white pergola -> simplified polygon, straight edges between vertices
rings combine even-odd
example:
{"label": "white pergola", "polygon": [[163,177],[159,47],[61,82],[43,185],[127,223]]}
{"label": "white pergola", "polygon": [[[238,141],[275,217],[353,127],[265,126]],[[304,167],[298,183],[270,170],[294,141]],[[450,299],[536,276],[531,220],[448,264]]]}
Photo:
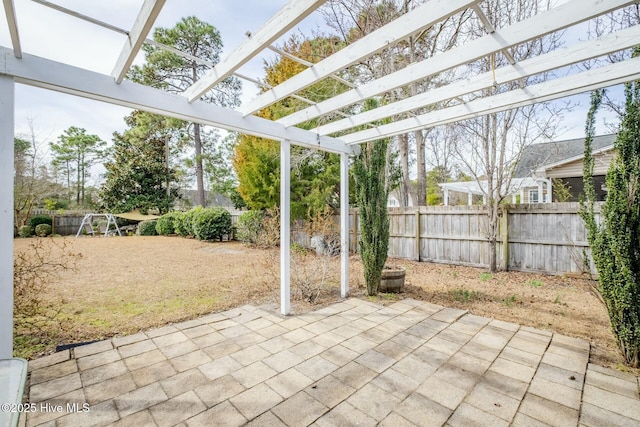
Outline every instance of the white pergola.
{"label": "white pergola", "polygon": [[[126,31],[43,0],[33,1],[126,35],[125,43],[110,75],[30,55],[22,50],[13,0],[2,0],[12,45],[0,48],[0,225],[0,359],[12,357],[13,263],[13,187],[14,85],[18,83],[78,96],[280,141],[281,150],[281,313],[290,313],[289,270],[290,212],[290,144],[338,153],[341,160],[341,296],[348,295],[348,217],[348,179],[349,157],[357,153],[360,143],[567,96],[634,80],[640,79],[640,57],[575,73],[569,76],[444,108],[431,108],[430,112],[376,127],[373,122],[459,98],[499,83],[514,81],[633,47],[640,41],[640,25],[592,40],[580,42],[522,62],[515,62],[492,73],[482,74],[368,111],[345,117],[342,109],[406,85],[500,52],[509,55],[508,50],[528,41],[578,24],[635,3],[627,0],[572,0],[558,7],[503,28],[494,29],[488,24],[486,35],[431,58],[412,64],[401,70],[358,86],[348,83],[352,89],[276,121],[270,121],[253,115],[258,111],[286,97],[301,98],[298,92],[324,78],[336,78],[341,71],[400,41],[469,8],[484,22],[488,22],[482,11],[482,0],[432,0],[315,64],[276,87],[272,87],[234,111],[199,101],[200,97],[231,74],[242,77],[237,70],[265,49],[276,49],[272,44],[323,4],[325,0],[292,0],[219,63],[211,68],[208,74],[178,96],[123,80],[143,43],[158,44],[147,38],[166,0],[145,0],[131,29]],[[309,132],[294,126],[311,119],[336,114],[340,117]],[[371,125],[367,130],[348,131],[366,124]],[[340,138],[330,136],[341,132]]]}

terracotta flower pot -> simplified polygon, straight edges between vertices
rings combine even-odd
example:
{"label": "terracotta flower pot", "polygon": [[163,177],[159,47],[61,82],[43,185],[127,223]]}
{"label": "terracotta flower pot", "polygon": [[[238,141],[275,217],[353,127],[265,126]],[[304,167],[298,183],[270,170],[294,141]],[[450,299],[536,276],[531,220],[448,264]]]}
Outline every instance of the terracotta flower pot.
{"label": "terracotta flower pot", "polygon": [[404,268],[396,266],[385,266],[382,272],[382,276],[380,286],[380,292],[387,293],[394,293],[401,292],[403,288],[405,280],[406,272]]}

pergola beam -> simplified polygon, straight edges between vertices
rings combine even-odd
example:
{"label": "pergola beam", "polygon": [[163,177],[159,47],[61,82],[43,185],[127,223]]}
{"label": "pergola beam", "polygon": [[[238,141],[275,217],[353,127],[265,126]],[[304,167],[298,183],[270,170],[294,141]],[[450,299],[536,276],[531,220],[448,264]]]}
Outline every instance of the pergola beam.
{"label": "pergola beam", "polygon": [[[498,84],[510,82],[611,53],[636,46],[640,37],[640,24],[608,35],[595,40],[584,41],[572,46],[560,49],[520,62],[515,66],[506,66],[495,71],[495,79]],[[327,135],[349,129],[389,117],[453,99],[478,91],[489,88],[493,85],[494,75],[491,71],[476,76],[441,87],[392,103],[317,127],[316,131],[322,135]]]}
{"label": "pergola beam", "polygon": [[165,0],[145,0],[130,32],[113,70],[112,75],[115,79],[117,83],[121,83],[133,62],[144,42],[147,36],[152,28],[155,21],[165,3]]}
{"label": "pergola beam", "polygon": [[[627,0],[574,0],[561,6],[549,10],[448,51],[426,60],[409,65],[403,69],[363,85],[356,89],[345,92],[329,99],[282,118],[278,122],[288,126],[292,126],[332,112],[375,96],[468,63],[482,57],[568,27],[635,2]],[[273,89],[277,90],[287,82]]]}
{"label": "pergola beam", "polygon": [[3,0],[4,9],[10,35],[12,43],[14,55],[17,59],[22,57],[22,53],[17,23],[14,5],[12,0]]}
{"label": "pergola beam", "polygon": [[345,145],[343,141],[296,128],[287,129],[279,124],[269,120],[253,116],[245,118],[238,112],[200,101],[189,104],[184,97],[128,81],[116,84],[112,77],[53,61],[26,54],[22,60],[13,59],[10,49],[0,47],[0,75],[13,76],[20,83],[131,108],[138,109],[180,119],[275,140],[288,140],[297,145],[324,150],[329,152],[353,154],[353,148]]}
{"label": "pergola beam", "polygon": [[476,117],[519,107],[552,100],[622,83],[635,80],[640,78],[640,57],[564,77],[489,97],[483,98],[464,104],[428,113],[371,129],[347,135],[341,138],[349,144],[358,144],[368,141],[392,136]]}
{"label": "pergola beam", "polygon": [[304,88],[341,70],[387,47],[392,43],[399,41],[465,9],[482,0],[431,0],[423,5],[401,16],[378,30],[373,32],[300,73],[243,105],[239,110],[245,115],[249,115],[293,94]]}
{"label": "pergola beam", "polygon": [[264,25],[241,44],[224,60],[218,64],[205,75],[184,91],[184,96],[191,102],[195,101],[268,46],[324,3],[324,0],[292,0],[283,8],[267,21]]}

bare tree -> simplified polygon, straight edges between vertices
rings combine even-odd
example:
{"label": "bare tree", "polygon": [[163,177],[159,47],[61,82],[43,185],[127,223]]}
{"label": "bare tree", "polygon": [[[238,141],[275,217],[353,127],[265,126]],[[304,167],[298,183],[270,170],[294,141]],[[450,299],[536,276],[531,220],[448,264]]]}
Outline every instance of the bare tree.
{"label": "bare tree", "polygon": [[47,194],[51,193],[56,185],[49,181],[46,166],[41,148],[43,144],[36,135],[33,118],[27,118],[29,134],[17,137],[14,141],[14,153],[15,157],[14,164],[14,226],[17,228],[25,224],[33,208],[37,206]]}
{"label": "bare tree", "polygon": [[[640,24],[640,3],[636,3],[626,7],[597,18],[589,23],[588,38],[595,38]],[[628,49],[609,54],[603,58],[597,58],[578,65],[578,67],[588,69],[604,62],[609,63],[617,63],[629,59],[632,54],[632,50]],[[614,112],[618,116],[622,116],[625,109],[624,102],[612,97],[605,91],[603,94],[602,105],[607,109]],[[613,124],[609,123],[608,125],[614,133],[618,123]]]}
{"label": "bare tree", "polygon": [[[483,183],[482,187],[487,207],[487,224],[486,233],[489,243],[489,269],[494,273],[497,269],[496,253],[501,202],[509,192],[514,168],[526,146],[553,138],[558,128],[561,111],[570,107],[566,104],[554,103],[543,103],[517,108],[503,112],[490,114],[462,122],[457,125],[457,140],[456,149],[459,160],[476,180]],[[553,50],[560,45],[561,33],[556,33],[534,40],[468,64],[468,69],[471,74],[487,73],[499,67],[508,66],[510,62],[525,60]],[[530,17],[550,8],[552,3],[548,0],[487,0],[481,4],[487,19],[494,28],[498,29]],[[468,101],[479,96],[484,97],[519,89],[521,85],[534,83],[546,80],[551,75],[543,74],[520,81],[505,83],[495,82],[492,88],[466,98]],[[487,33],[487,29],[478,17],[469,21],[469,34],[475,38],[480,37]]]}
{"label": "bare tree", "polygon": [[[353,80],[362,83],[375,79],[402,69],[411,64],[431,57],[454,46],[460,37],[463,25],[472,13],[462,12],[394,44],[351,68],[350,73]],[[424,4],[426,0],[331,0],[323,10],[327,24],[343,37],[346,43],[354,42],[385,25],[398,17]],[[401,206],[407,206],[410,196],[415,205],[426,205],[426,141],[430,130],[427,129],[396,137],[391,144],[398,152],[397,160],[402,174],[399,190]],[[383,95],[384,102],[392,102],[416,95],[437,86],[448,79],[447,72],[388,92]],[[415,152],[417,186],[411,185],[410,167],[414,164],[412,156]],[[426,109],[419,109],[393,119],[400,119],[425,113]]]}

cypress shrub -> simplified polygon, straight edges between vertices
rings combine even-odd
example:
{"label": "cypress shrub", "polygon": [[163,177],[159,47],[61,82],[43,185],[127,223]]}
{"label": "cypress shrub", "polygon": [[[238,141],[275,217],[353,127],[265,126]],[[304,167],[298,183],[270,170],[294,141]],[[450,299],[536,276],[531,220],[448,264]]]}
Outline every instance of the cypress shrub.
{"label": "cypress shrub", "polygon": [[587,202],[582,204],[581,214],[585,222],[593,258],[599,274],[599,291],[606,306],[614,336],[625,360],[628,365],[635,368],[640,367],[640,252],[637,245],[640,240],[640,192],[637,187],[640,180],[640,81],[625,84],[625,93],[626,103],[621,125],[614,144],[617,155],[611,164],[606,176],[607,198],[602,207],[600,224],[596,221],[594,209],[595,191],[593,181],[594,160],[592,156],[591,142],[595,133],[595,114],[602,99],[602,91],[596,91],[592,96],[592,104],[587,121],[587,136],[585,140],[584,175],[584,185]]}

